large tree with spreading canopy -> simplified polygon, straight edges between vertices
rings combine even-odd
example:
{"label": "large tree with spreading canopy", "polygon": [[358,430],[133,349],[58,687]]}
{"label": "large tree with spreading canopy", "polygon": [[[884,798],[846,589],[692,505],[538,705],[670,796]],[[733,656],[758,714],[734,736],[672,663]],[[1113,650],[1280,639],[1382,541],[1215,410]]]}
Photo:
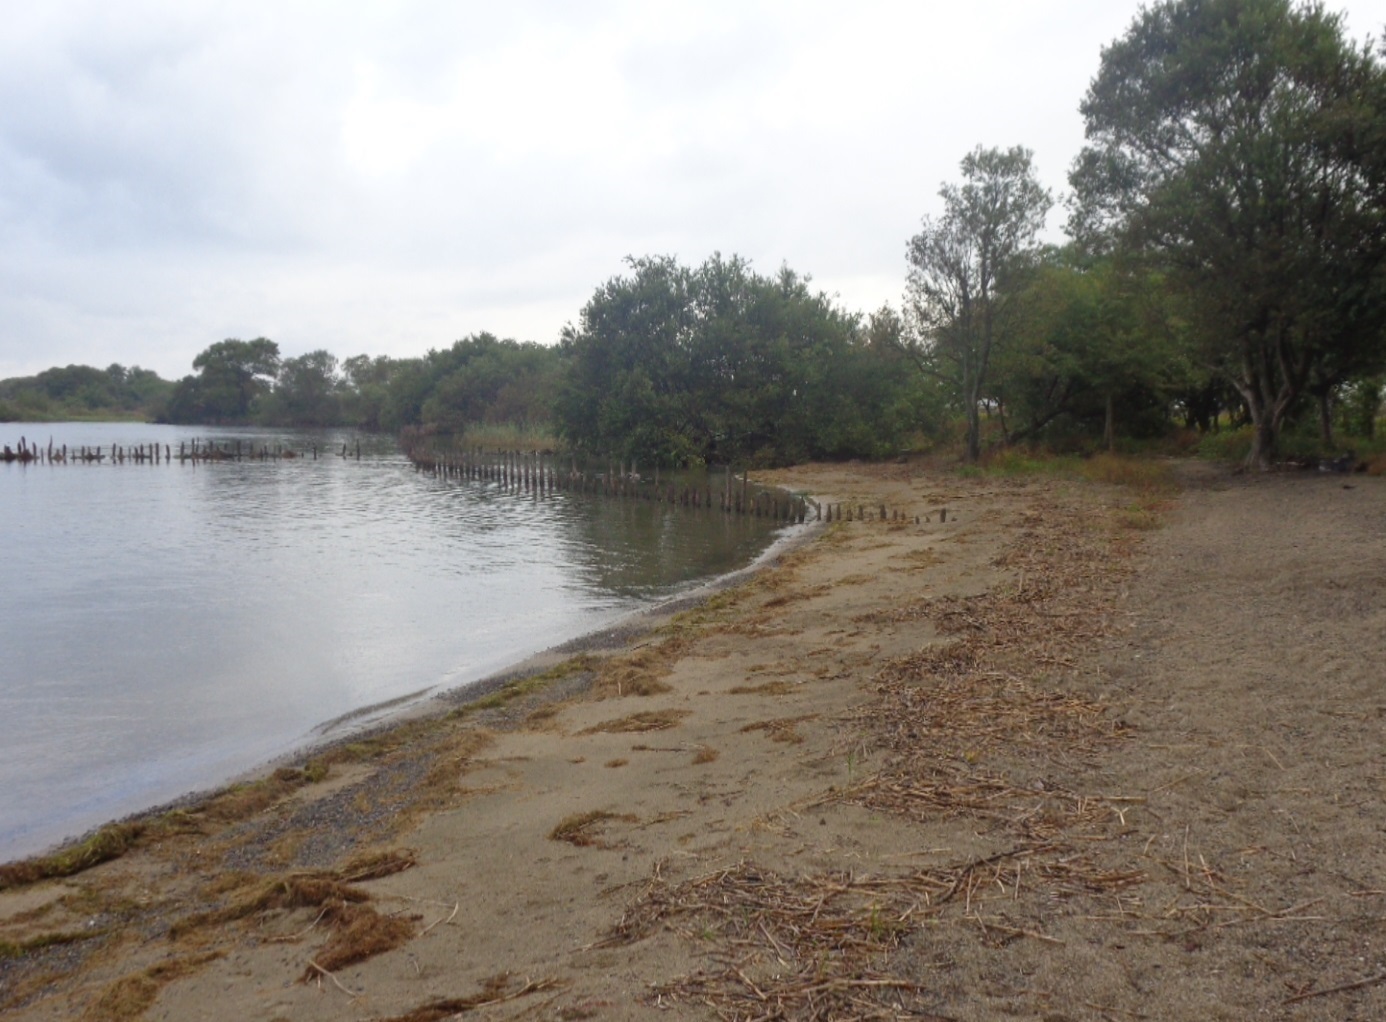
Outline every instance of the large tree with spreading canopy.
{"label": "large tree with spreading canopy", "polygon": [[1371,44],[1356,46],[1346,38],[1341,20],[1318,3],[1296,4],[1286,0],[1168,0],[1143,9],[1124,37],[1104,49],[1099,70],[1082,104],[1088,142],[1069,175],[1075,194],[1070,227],[1076,237],[1095,248],[1112,248],[1152,261],[1186,297],[1195,318],[1190,355],[1231,383],[1245,402],[1255,431],[1248,463],[1264,469],[1272,459],[1280,430],[1315,375],[1373,369],[1382,359],[1386,301],[1386,78]]}

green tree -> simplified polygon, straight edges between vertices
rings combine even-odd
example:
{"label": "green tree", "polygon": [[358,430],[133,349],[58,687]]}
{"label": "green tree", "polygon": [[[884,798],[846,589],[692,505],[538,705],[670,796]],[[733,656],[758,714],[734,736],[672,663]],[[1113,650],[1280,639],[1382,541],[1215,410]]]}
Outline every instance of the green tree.
{"label": "green tree", "polygon": [[810,458],[879,454],[896,446],[910,417],[895,350],[885,353],[869,344],[855,316],[847,314],[786,266],[772,278],[755,273],[746,260],[715,254],[695,269],[668,257],[629,259],[630,273],[602,285],[582,311],[579,326],[565,329],[563,344],[566,369],[557,406],[559,432],[574,446],[596,454],[634,459],[639,464],[738,463],[779,464]]}
{"label": "green tree", "polygon": [[1125,36],[1107,48],[1082,106],[1089,142],[1069,174],[1077,197],[1070,222],[1073,234],[1094,248],[1115,247],[1151,260],[1186,297],[1191,311],[1190,356],[1234,385],[1255,426],[1249,465],[1269,466],[1279,433],[1318,367],[1331,371],[1374,351],[1383,338],[1386,238],[1386,93],[1381,62],[1368,46],[1356,47],[1345,39],[1341,19],[1318,4],[1293,4],[1287,0],[1166,0],[1143,10]]}
{"label": "green tree", "polygon": [[1084,431],[1100,423],[1103,446],[1114,448],[1119,424],[1128,433],[1147,433],[1162,428],[1167,418],[1165,398],[1183,383],[1184,364],[1177,347],[1180,325],[1159,277],[1130,270],[1109,259],[1084,261],[1072,247],[1049,250],[1027,275],[1018,297],[1012,341],[999,355],[990,392],[1011,419],[1006,438],[1012,442],[1038,435],[1056,420],[1067,419]]}
{"label": "green tree", "polygon": [[265,337],[249,341],[229,339],[212,345],[195,358],[192,366],[199,372],[178,382],[169,401],[167,419],[172,422],[232,424],[249,422],[254,402],[269,391],[278,373],[280,362],[278,345]]}
{"label": "green tree", "polygon": [[341,380],[336,357],[327,351],[321,349],[281,362],[273,390],[257,419],[274,424],[321,427],[340,423],[342,414]]}
{"label": "green tree", "polygon": [[468,425],[486,423],[525,427],[548,423],[560,357],[555,347],[498,338],[485,332],[456,341],[448,350],[430,352],[424,364],[432,384],[420,407],[420,422],[426,427],[440,432],[463,433]]}
{"label": "green tree", "polygon": [[342,418],[344,423],[370,430],[384,429],[386,421],[386,408],[392,381],[406,361],[383,356],[372,357],[362,354],[347,358],[342,363]]}
{"label": "green tree", "polygon": [[[684,398],[689,392],[689,363],[695,319],[692,272],[671,257],[627,258],[630,274],[603,283],[580,312],[580,326],[565,328],[561,344],[570,365],[557,406],[559,429],[571,444],[595,453],[671,464],[691,457],[706,445],[708,425],[698,428],[697,418],[707,422],[705,409],[690,408]],[[724,371],[709,366],[708,373]]]}
{"label": "green tree", "polygon": [[906,309],[914,327],[907,348],[923,371],[946,381],[966,417],[966,459],[973,462],[980,458],[983,388],[994,351],[1005,330],[1015,289],[1006,286],[1025,259],[1035,251],[1035,238],[1052,203],[1048,192],[1035,180],[1030,151],[1019,146],[1006,150],[978,148],[961,160],[962,184],[944,184],[939,193],[945,204],[940,218],[924,217],[922,231],[909,240]]}

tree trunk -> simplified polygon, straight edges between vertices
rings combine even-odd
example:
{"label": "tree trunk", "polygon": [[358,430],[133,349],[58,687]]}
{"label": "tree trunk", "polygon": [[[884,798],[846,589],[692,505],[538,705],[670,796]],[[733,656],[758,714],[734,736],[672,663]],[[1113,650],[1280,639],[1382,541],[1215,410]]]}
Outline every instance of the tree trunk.
{"label": "tree trunk", "polygon": [[981,369],[965,353],[963,367],[963,395],[967,425],[965,461],[971,465],[980,462],[981,447],[980,438],[981,426],[980,403],[981,379]]}
{"label": "tree trunk", "polygon": [[980,460],[981,449],[980,442],[980,414],[977,402],[974,400],[969,402],[966,412],[967,416],[966,461],[970,464],[977,464]]}
{"label": "tree trunk", "polygon": [[1333,449],[1332,400],[1332,388],[1324,388],[1320,393],[1316,395],[1319,409],[1319,420],[1322,444],[1326,452]]}
{"label": "tree trunk", "polygon": [[1252,444],[1245,462],[1246,468],[1261,471],[1270,471],[1276,447],[1276,432],[1270,425],[1268,420],[1253,423]]}
{"label": "tree trunk", "polygon": [[1114,420],[1115,416],[1114,407],[1114,395],[1109,391],[1106,396],[1105,407],[1104,440],[1106,449],[1110,454],[1114,449]]}

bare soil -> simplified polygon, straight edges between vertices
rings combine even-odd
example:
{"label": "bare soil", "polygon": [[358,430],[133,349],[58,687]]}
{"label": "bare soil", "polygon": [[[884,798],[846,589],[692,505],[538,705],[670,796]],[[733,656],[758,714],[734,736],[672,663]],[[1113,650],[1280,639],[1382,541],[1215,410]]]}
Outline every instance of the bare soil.
{"label": "bare soil", "polygon": [[1386,824],[1381,753],[1386,722],[1386,479],[1301,473],[1252,478],[1184,466],[1181,492],[1062,479],[970,478],[907,465],[810,467],[769,475],[853,512],[740,586],[492,693],[485,703],[420,721],[324,759],[299,782],[246,789],[152,822],[132,852],[76,876],[0,889],[0,1013],[18,1019],[389,1019],[784,1018],[788,1019],[1386,1019]]}

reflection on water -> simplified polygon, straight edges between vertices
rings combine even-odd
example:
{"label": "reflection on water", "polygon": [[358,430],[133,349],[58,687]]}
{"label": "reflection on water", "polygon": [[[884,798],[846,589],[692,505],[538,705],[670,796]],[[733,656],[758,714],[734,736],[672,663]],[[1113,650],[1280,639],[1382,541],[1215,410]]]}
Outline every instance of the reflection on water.
{"label": "reflection on water", "polygon": [[[477,680],[526,654],[590,631],[687,583],[744,565],[771,540],[771,526],[764,520],[563,493],[537,497],[484,484],[443,481],[411,469],[388,438],[362,436],[362,457],[186,464],[0,465],[0,534],[6,538],[0,614],[0,859],[30,852],[110,818],[213,784],[295,746],[323,721],[425,689]],[[74,424],[10,426],[3,440],[103,447],[213,439],[334,452],[357,437],[343,433]]]}

